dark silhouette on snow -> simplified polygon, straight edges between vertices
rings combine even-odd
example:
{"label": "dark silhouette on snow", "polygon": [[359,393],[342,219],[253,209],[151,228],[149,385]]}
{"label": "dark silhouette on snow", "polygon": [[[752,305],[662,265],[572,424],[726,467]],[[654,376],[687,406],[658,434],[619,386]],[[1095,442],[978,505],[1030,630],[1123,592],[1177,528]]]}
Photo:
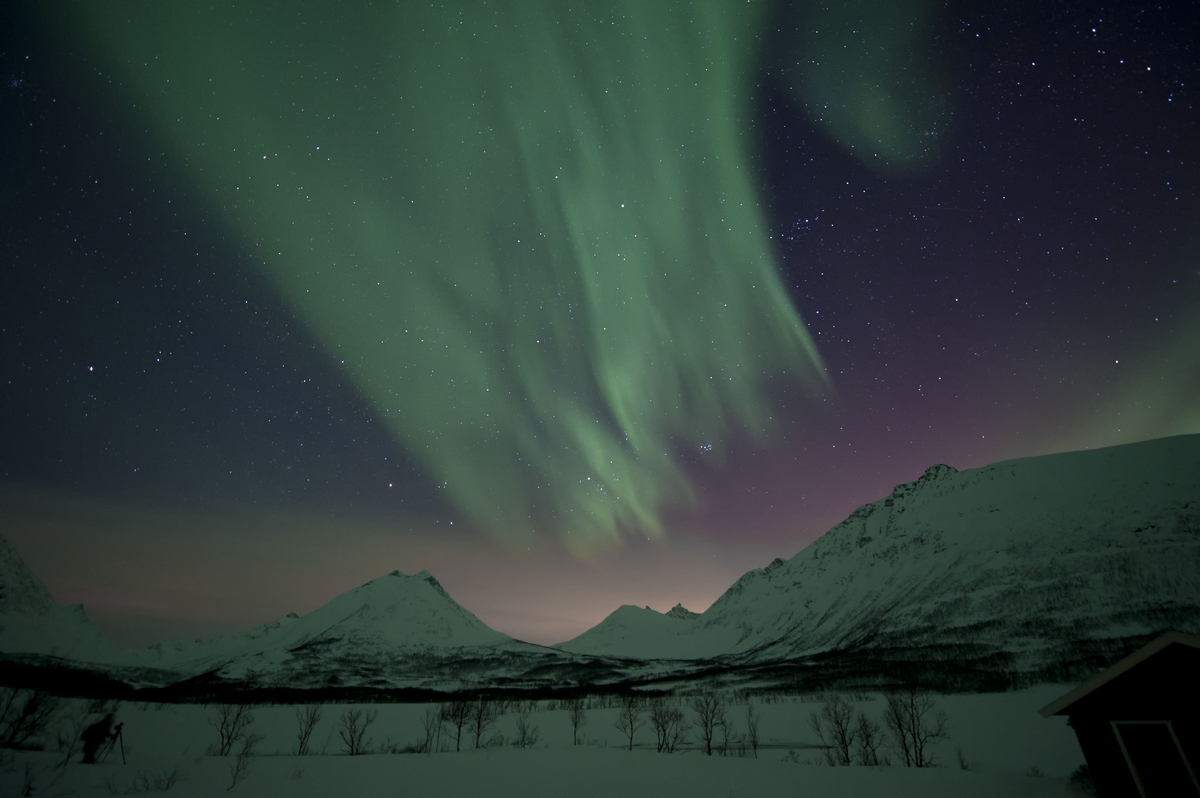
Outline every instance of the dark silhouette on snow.
{"label": "dark silhouette on snow", "polygon": [[113,735],[112,729],[115,718],[114,714],[110,713],[95,723],[89,726],[82,732],[81,737],[83,744],[83,756],[82,763],[87,764],[94,764],[96,760],[96,755],[101,746]]}

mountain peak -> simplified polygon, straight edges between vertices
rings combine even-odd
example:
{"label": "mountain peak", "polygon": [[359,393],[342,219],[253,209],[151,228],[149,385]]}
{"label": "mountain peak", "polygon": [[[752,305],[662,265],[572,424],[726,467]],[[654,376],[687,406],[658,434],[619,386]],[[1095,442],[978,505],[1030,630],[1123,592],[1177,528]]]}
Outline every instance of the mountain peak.
{"label": "mountain peak", "polygon": [[623,605],[608,615],[596,626],[573,639],[557,644],[554,648],[575,653],[603,654],[619,650],[618,656],[635,658],[658,656],[650,652],[657,651],[659,641],[695,628],[697,624],[679,622],[699,619],[702,615],[688,610],[680,603],[666,613],[661,613],[648,606]]}
{"label": "mountain peak", "polygon": [[677,603],[672,609],[665,614],[666,616],[685,620],[699,617],[700,614],[691,611],[685,608],[681,603]]}
{"label": "mountain peak", "polygon": [[407,574],[397,568],[382,576],[372,580],[371,582],[379,581],[395,577],[401,578],[407,580],[419,580],[436,582],[431,573],[427,570],[422,570],[414,574]]}
{"label": "mountain peak", "polygon": [[56,605],[49,592],[29,569],[17,551],[5,540],[0,537],[0,615],[20,614],[41,616],[50,613]]}
{"label": "mountain peak", "polygon": [[945,464],[937,464],[927,468],[922,475],[917,481],[918,485],[929,482],[937,481],[959,473],[957,469]]}
{"label": "mountain peak", "polygon": [[426,585],[431,588],[444,599],[456,604],[439,582],[427,569],[410,575],[396,568],[388,573],[364,583],[359,590],[384,591],[385,596],[396,590],[405,593],[413,590],[422,591]]}
{"label": "mountain peak", "polygon": [[894,499],[901,499],[911,495],[915,492],[944,481],[960,473],[957,469],[945,464],[937,464],[927,468],[919,478],[912,482],[897,485],[889,498]]}

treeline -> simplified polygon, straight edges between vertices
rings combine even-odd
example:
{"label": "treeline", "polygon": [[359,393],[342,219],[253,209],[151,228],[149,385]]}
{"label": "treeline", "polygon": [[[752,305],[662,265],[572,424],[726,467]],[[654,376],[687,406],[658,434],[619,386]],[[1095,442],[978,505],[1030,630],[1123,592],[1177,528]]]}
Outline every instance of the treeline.
{"label": "treeline", "polygon": [[[216,673],[201,674],[163,687],[134,687],[118,678],[122,673],[93,670],[56,658],[0,657],[0,685],[66,697],[159,703],[318,704],[345,703],[435,703],[483,694],[493,701],[543,700],[564,702],[582,696],[591,708],[613,708],[624,694],[667,694],[680,685],[718,684],[739,696],[797,695],[818,692],[888,691],[913,683],[939,693],[992,692],[1019,689],[1039,683],[1082,681],[1148,642],[1146,634],[1117,639],[1048,643],[1045,650],[1016,653],[981,644],[961,643],[907,647],[882,645],[879,641],[865,641],[848,648],[759,664],[717,659],[702,664],[690,663],[687,674],[666,671],[629,680],[601,667],[549,674],[515,684],[466,680],[458,691],[388,687],[385,680],[347,685],[339,679],[320,687],[293,687],[226,680]],[[149,680],[140,672],[128,676],[143,683]],[[449,680],[452,670],[441,669],[440,675]]]}

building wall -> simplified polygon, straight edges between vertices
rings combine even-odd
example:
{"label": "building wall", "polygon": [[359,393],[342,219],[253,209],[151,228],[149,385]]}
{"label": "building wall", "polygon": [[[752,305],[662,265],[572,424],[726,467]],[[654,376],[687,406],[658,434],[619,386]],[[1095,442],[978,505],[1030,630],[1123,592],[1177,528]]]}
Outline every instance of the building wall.
{"label": "building wall", "polygon": [[1101,798],[1136,798],[1140,795],[1112,726],[1111,721],[1170,721],[1194,774],[1200,772],[1200,650],[1177,644],[1168,647],[1084,697],[1066,709]]}

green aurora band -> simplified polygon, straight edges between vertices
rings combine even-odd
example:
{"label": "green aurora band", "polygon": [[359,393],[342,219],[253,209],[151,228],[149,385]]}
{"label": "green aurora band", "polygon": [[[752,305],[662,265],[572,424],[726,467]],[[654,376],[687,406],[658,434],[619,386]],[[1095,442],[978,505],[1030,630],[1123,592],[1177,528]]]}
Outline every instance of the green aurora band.
{"label": "green aurora band", "polygon": [[[780,281],[749,166],[750,91],[761,2],[563,4],[547,0],[455,6],[304,4],[85,3],[75,8],[70,24],[122,84],[136,121],[149,129],[255,253],[280,290],[378,411],[392,432],[478,526],[514,543],[544,530],[558,531],[577,552],[618,541],[623,532],[661,534],[660,510],[690,499],[679,448],[708,446],[731,434],[762,436],[772,427],[767,382],[783,378],[820,391],[826,382],[820,358]],[[863,136],[895,139],[875,114]]]}
{"label": "green aurora band", "polygon": [[853,2],[789,4],[784,15],[789,38],[782,44],[796,70],[790,86],[794,99],[806,116],[870,169],[889,175],[901,175],[925,168],[935,156],[939,137],[945,132],[949,115],[948,95],[931,63],[932,37],[946,4],[932,0],[857,0]]}

